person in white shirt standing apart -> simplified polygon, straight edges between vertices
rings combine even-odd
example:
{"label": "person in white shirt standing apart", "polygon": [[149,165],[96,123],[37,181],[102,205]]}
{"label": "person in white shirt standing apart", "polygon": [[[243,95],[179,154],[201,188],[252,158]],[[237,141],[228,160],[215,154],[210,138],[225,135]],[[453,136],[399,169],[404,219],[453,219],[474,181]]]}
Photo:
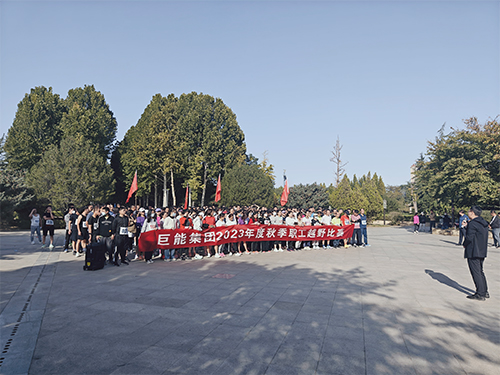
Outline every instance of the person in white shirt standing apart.
{"label": "person in white shirt standing apart", "polygon": [[34,234],[37,233],[38,239],[40,244],[42,242],[40,228],[40,215],[38,214],[36,209],[34,208],[31,212],[29,216],[31,220],[31,245],[35,244],[34,239]]}

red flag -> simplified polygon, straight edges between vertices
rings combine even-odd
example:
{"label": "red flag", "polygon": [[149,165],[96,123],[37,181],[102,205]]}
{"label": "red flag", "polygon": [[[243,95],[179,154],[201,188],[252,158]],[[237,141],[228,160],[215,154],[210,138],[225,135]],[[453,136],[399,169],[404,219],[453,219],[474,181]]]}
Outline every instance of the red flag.
{"label": "red flag", "polygon": [[132,196],[138,189],[137,175],[137,171],[135,171],[135,173],[134,178],[129,191],[126,203],[128,203],[128,202]]}
{"label": "red flag", "polygon": [[189,197],[188,199],[189,186],[187,184],[186,189],[185,203],[184,207],[185,211],[188,207],[188,201]]}
{"label": "red flag", "polygon": [[286,205],[287,201],[288,201],[288,197],[289,193],[288,182],[286,178],[285,183],[285,185],[282,193],[280,202],[282,207],[283,206]]}
{"label": "red flag", "polygon": [[221,183],[220,174],[219,174],[217,186],[216,191],[215,202],[217,202],[221,200]]}

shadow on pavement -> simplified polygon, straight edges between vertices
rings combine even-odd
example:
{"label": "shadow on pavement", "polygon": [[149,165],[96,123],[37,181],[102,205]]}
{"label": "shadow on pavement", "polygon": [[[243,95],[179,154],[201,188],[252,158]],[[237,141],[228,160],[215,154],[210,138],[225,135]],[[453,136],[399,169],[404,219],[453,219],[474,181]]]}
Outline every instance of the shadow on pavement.
{"label": "shadow on pavement", "polygon": [[[275,374],[396,374],[417,373],[444,373],[451,374],[464,372],[456,337],[447,334],[448,327],[473,337],[477,341],[498,344],[498,332],[487,327],[498,326],[497,317],[486,312],[475,312],[474,319],[464,320],[453,314],[447,317],[429,313],[436,320],[430,333],[428,317],[404,304],[408,301],[394,280],[376,281],[360,267],[343,269],[332,266],[329,272],[322,272],[297,264],[284,266],[276,264],[260,265],[241,258],[237,259],[166,263],[158,261],[151,265],[135,262],[127,267],[110,267],[94,272],[83,272],[79,262],[58,263],[29,374],[79,373],[84,374]],[[425,270],[432,278],[463,293],[471,291],[440,273]],[[500,366],[500,358],[476,353],[487,366]],[[213,277],[219,274],[236,275],[228,279]]]}
{"label": "shadow on pavement", "polygon": [[473,294],[476,292],[475,291],[469,288],[465,287],[461,285],[444,274],[432,271],[433,270],[426,269],[425,272],[427,274],[432,278],[437,281],[441,283],[451,287],[465,294]]}

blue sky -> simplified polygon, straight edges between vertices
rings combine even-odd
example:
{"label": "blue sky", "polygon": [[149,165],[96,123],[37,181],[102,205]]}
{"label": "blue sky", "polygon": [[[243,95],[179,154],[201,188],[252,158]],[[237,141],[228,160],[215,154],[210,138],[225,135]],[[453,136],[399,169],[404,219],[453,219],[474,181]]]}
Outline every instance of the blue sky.
{"label": "blue sky", "polygon": [[92,83],[104,95],[118,122],[118,141],[137,121],[155,93],[178,95],[194,91],[220,98],[234,111],[245,134],[248,152],[261,159],[265,150],[274,167],[278,186],[285,168],[291,185],[301,183],[333,183],[334,164],[329,160],[338,135],[343,146],[342,154],[348,176],[377,172],[387,184],[398,185],[410,180],[410,167],[444,123],[449,127],[462,128],[464,118],[476,116],[481,123],[500,114],[500,6],[498,1],[294,1],[208,1],[204,2],[142,1],[22,1],[1,1],[0,88],[0,134],[6,133],[11,125],[19,102],[32,87],[44,85],[65,98],[69,89]]}

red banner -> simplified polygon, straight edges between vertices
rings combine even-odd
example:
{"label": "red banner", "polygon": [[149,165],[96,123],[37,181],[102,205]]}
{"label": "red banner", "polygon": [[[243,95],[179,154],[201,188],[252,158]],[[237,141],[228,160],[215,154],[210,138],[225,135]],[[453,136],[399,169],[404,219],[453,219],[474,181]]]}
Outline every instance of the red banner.
{"label": "red banner", "polygon": [[210,246],[234,242],[279,241],[316,241],[336,239],[344,239],[352,237],[354,225],[342,226],[306,226],[302,227],[290,226],[268,225],[235,225],[224,227],[212,228],[201,231],[190,229],[165,229],[145,232],[140,235],[138,245],[140,251],[152,251],[155,249],[165,249]]}

